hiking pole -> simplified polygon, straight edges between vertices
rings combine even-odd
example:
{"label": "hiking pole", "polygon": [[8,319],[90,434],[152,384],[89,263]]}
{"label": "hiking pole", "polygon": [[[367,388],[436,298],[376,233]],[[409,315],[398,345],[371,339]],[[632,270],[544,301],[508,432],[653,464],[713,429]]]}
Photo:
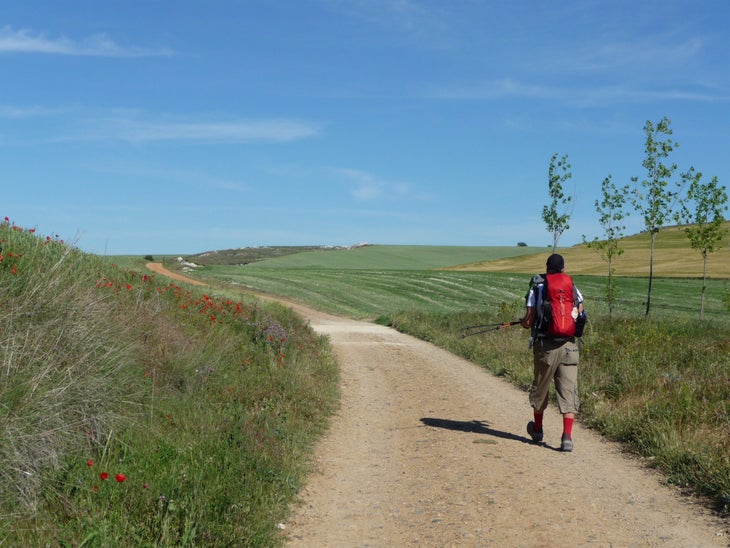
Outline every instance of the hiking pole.
{"label": "hiking pole", "polygon": [[505,329],[513,325],[520,324],[522,320],[515,320],[501,323],[470,326],[463,327],[461,331],[468,331],[472,329],[480,329],[477,331],[462,333],[458,338],[463,338],[471,336],[489,332],[498,330]]}

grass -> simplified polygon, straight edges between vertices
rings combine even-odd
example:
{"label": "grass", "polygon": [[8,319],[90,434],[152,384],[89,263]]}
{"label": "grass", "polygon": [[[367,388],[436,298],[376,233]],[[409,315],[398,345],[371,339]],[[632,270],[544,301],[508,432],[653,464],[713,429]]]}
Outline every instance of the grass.
{"label": "grass", "polygon": [[215,293],[207,294],[112,265],[108,260],[84,254],[56,240],[41,238],[7,222],[0,224],[0,350],[3,380],[0,386],[0,460],[0,544],[12,546],[270,546],[280,543],[277,523],[284,521],[309,467],[308,454],[337,404],[337,368],[325,339],[314,334],[301,319],[282,306],[261,304],[253,299],[237,301]]}

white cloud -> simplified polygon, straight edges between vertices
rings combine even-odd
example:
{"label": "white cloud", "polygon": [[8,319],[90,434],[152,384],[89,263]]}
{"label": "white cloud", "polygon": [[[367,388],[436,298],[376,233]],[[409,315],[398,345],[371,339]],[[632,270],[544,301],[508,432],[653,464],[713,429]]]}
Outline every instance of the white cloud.
{"label": "white cloud", "polygon": [[205,143],[288,142],[313,137],[320,133],[320,127],[313,122],[283,119],[242,120],[230,121],[162,118],[158,120],[142,120],[143,113],[138,114],[132,112],[124,116],[111,115],[80,119],[77,124],[77,128],[56,138],[57,141],[118,140],[136,143],[186,141]]}
{"label": "white cloud", "polygon": [[83,56],[125,57],[168,56],[173,54],[172,50],[166,48],[156,49],[125,46],[119,45],[105,34],[98,34],[89,36],[80,40],[72,40],[65,37],[49,38],[41,33],[34,33],[27,29],[14,29],[7,25],[0,28],[0,53],[31,53],[57,55]]}
{"label": "white cloud", "polygon": [[219,116],[207,118],[184,115],[156,115],[137,109],[119,109],[97,110],[74,107],[64,108],[51,108],[40,106],[24,106],[0,105],[0,119],[14,120],[21,124],[30,119],[54,117],[53,125],[43,129],[44,136],[34,140],[46,142],[123,141],[134,143],[171,142],[224,143],[240,143],[263,142],[277,143],[301,140],[321,134],[321,125],[312,121],[280,118],[225,120]]}
{"label": "white cloud", "polygon": [[549,58],[541,59],[541,65],[542,69],[561,72],[618,70],[624,72],[628,70],[653,71],[663,70],[665,67],[682,66],[696,59],[703,53],[704,47],[703,40],[696,38],[688,38],[680,42],[671,39],[665,42],[649,39],[638,41],[617,41],[610,43],[599,43],[596,48],[584,48],[578,52],[571,51],[570,56],[559,56],[553,60]]}
{"label": "white cloud", "polygon": [[353,186],[351,190],[352,196],[361,201],[366,201],[374,199],[381,195],[384,183],[373,176],[365,172],[359,170],[347,168],[339,168],[334,171],[349,181]]}
{"label": "white cloud", "polygon": [[0,105],[0,118],[7,119],[24,119],[44,117],[57,115],[67,111],[65,109],[55,109],[38,106],[27,106],[21,107],[9,105]]}
{"label": "white cloud", "polygon": [[510,79],[503,79],[476,84],[470,84],[436,87],[426,93],[427,98],[443,100],[482,101],[509,99],[531,99],[557,101],[576,106],[591,106],[604,105],[608,102],[613,103],[663,101],[673,100],[699,102],[721,102],[730,100],[730,95],[720,90],[707,87],[697,87],[690,89],[677,88],[645,89],[622,85],[592,85],[564,87],[524,83]]}
{"label": "white cloud", "polygon": [[360,170],[348,168],[337,168],[333,170],[335,174],[346,179],[351,188],[350,192],[353,197],[360,201],[369,201],[384,196],[391,200],[412,196],[412,185],[407,182],[393,182],[382,179]]}
{"label": "white cloud", "polygon": [[118,133],[118,138],[134,142],[163,141],[232,142],[251,142],[258,141],[281,142],[292,141],[317,135],[318,131],[316,127],[308,123],[290,120],[269,119],[267,120],[223,122],[146,122],[135,120],[112,120],[111,124]]}

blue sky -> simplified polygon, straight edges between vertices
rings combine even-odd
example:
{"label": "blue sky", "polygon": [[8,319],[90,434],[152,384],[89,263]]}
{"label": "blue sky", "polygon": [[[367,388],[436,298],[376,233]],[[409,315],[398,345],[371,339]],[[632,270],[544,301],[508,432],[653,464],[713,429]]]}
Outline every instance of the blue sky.
{"label": "blue sky", "polygon": [[[601,235],[594,204],[606,175],[621,185],[643,175],[644,123],[670,117],[678,147],[672,157],[682,171],[692,166],[726,185],[730,177],[730,52],[726,41],[730,4],[725,0],[498,1],[494,0],[340,0],[140,1],[27,0],[4,4],[0,17],[0,216],[45,235],[58,235],[85,251],[102,254],[181,254],[258,245],[349,245],[354,243],[448,245],[549,245],[552,240],[539,215],[547,197],[547,171],[552,154],[568,155],[573,176],[566,189],[576,198],[570,226],[559,242],[568,246]],[[635,214],[626,232],[642,228]]]}

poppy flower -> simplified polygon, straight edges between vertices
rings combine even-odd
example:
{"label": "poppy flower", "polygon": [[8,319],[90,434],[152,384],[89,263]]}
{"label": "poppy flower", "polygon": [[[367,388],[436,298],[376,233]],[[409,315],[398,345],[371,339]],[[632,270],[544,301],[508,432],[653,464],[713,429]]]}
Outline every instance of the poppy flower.
{"label": "poppy flower", "polygon": [[88,459],[86,463],[88,465],[86,466],[92,467],[94,465],[94,461],[92,459]]}
{"label": "poppy flower", "polygon": [[116,474],[115,476],[115,480],[120,483],[124,482],[126,480],[126,476],[123,474]]}
{"label": "poppy flower", "polygon": [[101,480],[105,480],[108,479],[109,475],[107,471],[106,473],[105,471],[100,473],[100,478]]}

